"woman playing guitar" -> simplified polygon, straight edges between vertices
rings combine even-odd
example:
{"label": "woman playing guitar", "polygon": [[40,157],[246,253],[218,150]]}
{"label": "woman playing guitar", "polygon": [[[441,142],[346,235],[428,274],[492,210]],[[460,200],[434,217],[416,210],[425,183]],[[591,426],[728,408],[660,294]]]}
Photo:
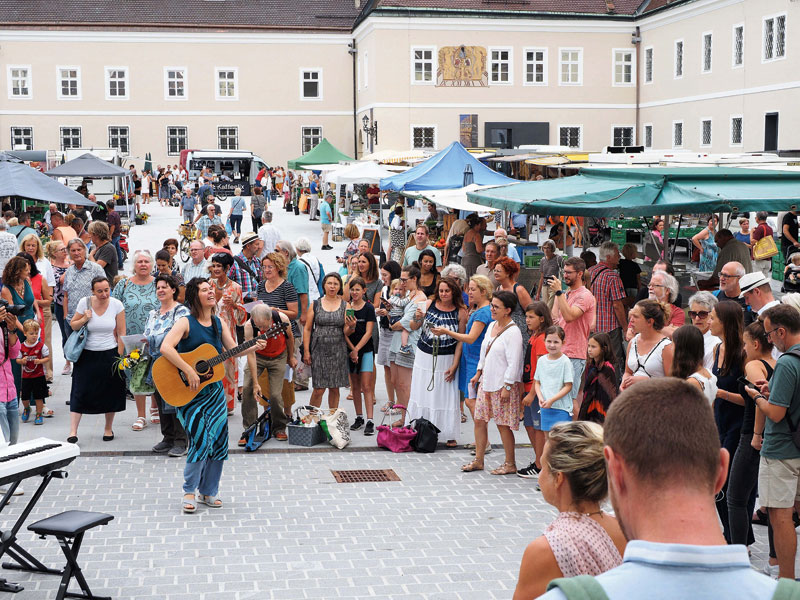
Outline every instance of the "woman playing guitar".
{"label": "woman playing guitar", "polygon": [[[228,453],[228,430],[226,402],[222,383],[218,381],[201,389],[190,403],[177,408],[178,417],[186,432],[189,444],[184,478],[182,510],[187,513],[196,512],[196,499],[212,508],[220,508],[224,504],[217,497],[223,463]],[[200,376],[179,354],[192,351],[202,344],[211,344],[219,352],[236,347],[236,341],[215,314],[216,300],[213,288],[206,278],[194,278],[186,286],[186,304],[190,307],[191,315],[179,319],[167,335],[161,347],[161,355],[182,371],[192,390],[199,390]],[[265,349],[265,340],[259,340],[255,345],[239,354],[244,354]],[[197,490],[200,494],[198,498],[194,497]]]}

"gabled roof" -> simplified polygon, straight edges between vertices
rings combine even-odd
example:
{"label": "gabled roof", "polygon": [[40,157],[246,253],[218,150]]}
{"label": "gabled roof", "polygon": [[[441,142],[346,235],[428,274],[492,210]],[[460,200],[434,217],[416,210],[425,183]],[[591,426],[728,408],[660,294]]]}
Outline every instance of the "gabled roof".
{"label": "gabled roof", "polygon": [[119,26],[149,29],[168,27],[214,28],[225,29],[318,30],[349,32],[358,13],[354,0],[232,0],[24,0],[0,0],[0,12],[4,26]]}

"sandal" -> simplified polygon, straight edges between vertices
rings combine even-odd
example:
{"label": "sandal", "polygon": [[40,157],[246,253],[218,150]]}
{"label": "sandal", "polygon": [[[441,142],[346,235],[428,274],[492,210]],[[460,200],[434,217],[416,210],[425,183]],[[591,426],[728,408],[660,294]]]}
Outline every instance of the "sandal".
{"label": "sandal", "polygon": [[[488,444],[485,450],[484,454],[488,454],[492,452],[492,445]],[[475,446],[476,445],[472,444],[471,445],[473,449],[471,452],[472,456],[476,455]]]}
{"label": "sandal", "polygon": [[515,474],[517,470],[515,464],[513,463],[504,462],[501,466],[489,472],[493,475],[504,475]]}
{"label": "sandal", "polygon": [[54,412],[53,410],[46,407],[44,407],[42,414],[44,418],[50,418],[54,417]]}
{"label": "sandal", "polygon": [[469,472],[480,471],[484,470],[484,464],[473,461],[469,463],[462,466],[461,469],[462,472]]}
{"label": "sandal", "polygon": [[212,508],[223,508],[223,503],[218,497],[206,495],[199,495],[198,501]]}
{"label": "sandal", "polygon": [[386,402],[388,403],[385,403],[381,409],[380,409],[382,413],[388,413],[390,410],[392,406],[392,403],[390,402]]}
{"label": "sandal", "polygon": [[138,417],[132,425],[132,430],[136,431],[140,431],[144,429],[147,425],[147,421],[145,417]]}
{"label": "sandal", "polygon": [[[195,501],[195,494],[185,494],[182,503],[182,509],[184,513],[194,513],[197,509]],[[191,497],[191,499],[188,498]]]}
{"label": "sandal", "polygon": [[160,422],[160,418],[159,414],[158,409],[157,407],[151,407],[150,410],[150,419],[151,423],[155,424],[159,424]]}

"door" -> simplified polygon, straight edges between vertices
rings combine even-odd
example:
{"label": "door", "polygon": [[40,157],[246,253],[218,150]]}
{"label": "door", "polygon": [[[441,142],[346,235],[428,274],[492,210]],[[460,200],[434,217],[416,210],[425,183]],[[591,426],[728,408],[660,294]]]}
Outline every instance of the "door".
{"label": "door", "polygon": [[778,131],[779,113],[767,113],[765,116],[765,134],[764,151],[778,151]]}

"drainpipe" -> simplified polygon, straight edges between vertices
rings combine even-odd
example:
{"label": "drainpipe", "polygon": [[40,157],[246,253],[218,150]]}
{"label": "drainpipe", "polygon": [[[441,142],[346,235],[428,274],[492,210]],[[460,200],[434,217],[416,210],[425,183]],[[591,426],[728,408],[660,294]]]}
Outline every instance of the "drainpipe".
{"label": "drainpipe", "polygon": [[632,42],[635,46],[636,67],[635,100],[635,145],[639,145],[641,127],[640,126],[640,58],[641,38],[639,26],[636,26],[635,32],[632,37]]}
{"label": "drainpipe", "polygon": [[354,146],[354,158],[358,161],[358,131],[357,108],[357,56],[356,41],[354,38],[348,46],[348,51],[352,58],[352,81],[353,103],[353,124]]}

